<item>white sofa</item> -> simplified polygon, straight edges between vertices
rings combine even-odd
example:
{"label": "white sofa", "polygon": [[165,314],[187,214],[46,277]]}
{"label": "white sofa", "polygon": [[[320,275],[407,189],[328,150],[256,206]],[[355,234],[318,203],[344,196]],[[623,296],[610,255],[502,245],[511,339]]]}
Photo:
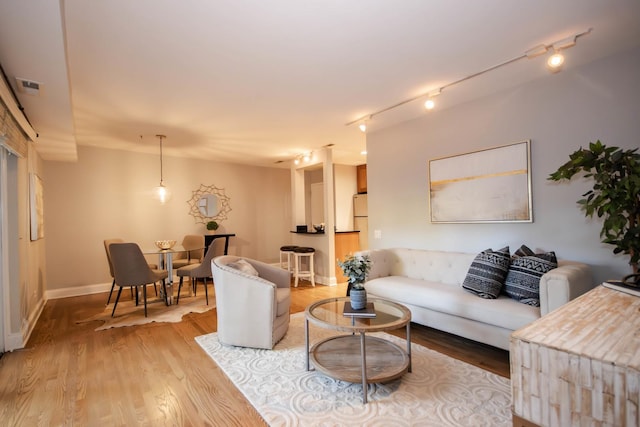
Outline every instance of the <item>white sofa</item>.
{"label": "white sofa", "polygon": [[404,305],[411,310],[413,322],[508,350],[511,333],[586,292],[594,287],[590,268],[582,263],[560,260],[557,268],[547,272],[540,278],[540,307],[529,306],[501,294],[497,299],[484,299],[464,290],[462,285],[471,264],[477,254],[413,249],[396,248],[363,251],[358,254],[368,254],[373,263],[365,285],[368,296],[388,299]]}

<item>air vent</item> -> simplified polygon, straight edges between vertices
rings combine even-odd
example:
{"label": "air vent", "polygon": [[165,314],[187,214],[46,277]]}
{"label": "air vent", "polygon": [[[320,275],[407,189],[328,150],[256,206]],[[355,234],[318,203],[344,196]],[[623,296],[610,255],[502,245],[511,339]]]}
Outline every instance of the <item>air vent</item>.
{"label": "air vent", "polygon": [[35,81],[19,78],[16,77],[17,89],[19,93],[22,93],[35,96],[40,96],[42,85],[41,83]]}

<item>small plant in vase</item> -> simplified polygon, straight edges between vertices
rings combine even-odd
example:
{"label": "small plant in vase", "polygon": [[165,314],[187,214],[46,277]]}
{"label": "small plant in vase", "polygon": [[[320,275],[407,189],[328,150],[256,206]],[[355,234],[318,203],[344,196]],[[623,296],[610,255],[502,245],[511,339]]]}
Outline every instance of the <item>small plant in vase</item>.
{"label": "small plant in vase", "polygon": [[356,256],[350,254],[342,261],[338,260],[338,264],[342,270],[344,275],[348,278],[347,296],[350,296],[352,308],[355,310],[365,309],[367,300],[366,297],[366,291],[364,287],[364,282],[365,282],[372,263],[368,255]]}
{"label": "small plant in vase", "polygon": [[212,220],[212,221],[207,222],[206,225],[207,230],[208,230],[213,233],[214,232],[219,228],[219,224],[217,222]]}

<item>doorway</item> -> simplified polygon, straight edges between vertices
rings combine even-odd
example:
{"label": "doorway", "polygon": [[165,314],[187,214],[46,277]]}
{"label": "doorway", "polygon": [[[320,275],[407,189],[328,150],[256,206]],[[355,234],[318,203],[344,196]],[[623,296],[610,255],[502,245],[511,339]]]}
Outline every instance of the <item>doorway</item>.
{"label": "doorway", "polygon": [[10,249],[12,243],[17,243],[17,213],[18,209],[17,196],[17,180],[18,160],[17,156],[11,154],[4,146],[0,144],[0,354],[5,353],[10,333],[10,295],[11,277],[17,278],[17,268],[18,264]]}

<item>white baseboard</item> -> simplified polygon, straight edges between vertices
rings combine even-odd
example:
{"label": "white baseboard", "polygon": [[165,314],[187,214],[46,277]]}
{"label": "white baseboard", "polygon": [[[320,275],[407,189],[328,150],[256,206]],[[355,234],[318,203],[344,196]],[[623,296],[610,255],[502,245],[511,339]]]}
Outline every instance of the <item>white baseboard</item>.
{"label": "white baseboard", "polygon": [[46,300],[45,299],[41,299],[36,307],[30,315],[27,321],[22,325],[20,333],[11,333],[6,337],[5,344],[5,348],[7,351],[11,351],[24,348],[29,339],[32,332],[44,308]]}
{"label": "white baseboard", "polygon": [[111,288],[112,283],[104,283],[81,286],[49,290],[45,291],[45,296],[46,300],[64,298],[85,295],[107,292],[109,292]]}

